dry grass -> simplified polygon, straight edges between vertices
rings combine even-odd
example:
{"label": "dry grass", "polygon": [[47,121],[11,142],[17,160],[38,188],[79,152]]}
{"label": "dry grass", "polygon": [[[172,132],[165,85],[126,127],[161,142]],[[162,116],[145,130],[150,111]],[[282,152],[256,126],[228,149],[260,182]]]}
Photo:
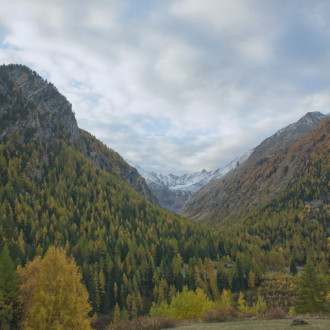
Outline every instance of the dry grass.
{"label": "dry grass", "polygon": [[255,320],[247,320],[226,322],[216,323],[204,323],[184,325],[174,328],[177,330],[219,330],[260,330],[264,329],[271,330],[282,330],[289,329],[291,330],[296,329],[311,330],[322,329],[326,330],[330,329],[330,318],[303,318],[309,325],[291,327],[292,319],[266,320],[261,319]]}

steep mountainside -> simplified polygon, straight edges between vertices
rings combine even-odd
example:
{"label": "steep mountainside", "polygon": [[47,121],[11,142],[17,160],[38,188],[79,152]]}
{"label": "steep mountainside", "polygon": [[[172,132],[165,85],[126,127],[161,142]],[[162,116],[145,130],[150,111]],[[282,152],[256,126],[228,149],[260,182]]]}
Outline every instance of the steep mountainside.
{"label": "steep mountainside", "polygon": [[[215,258],[223,253],[220,236],[215,234],[209,229],[192,223],[149,202],[121,179],[127,175],[129,180],[131,173],[121,167],[127,166],[134,176],[136,170],[126,165],[120,156],[107,148],[99,141],[86,132],[78,129],[70,106],[54,87],[45,83],[35,74],[25,67],[13,65],[0,67],[0,116],[2,125],[0,131],[0,252],[6,245],[15,264],[23,266],[37,255],[43,255],[50,246],[63,247],[68,255],[73,256],[80,268],[94,311],[108,314],[117,304],[132,317],[148,312],[152,301],[157,301],[168,295],[169,289],[182,290],[185,280],[180,271],[182,263],[207,258]],[[179,267],[179,274],[173,275],[173,259]],[[24,87],[23,93],[19,86]]]}
{"label": "steep mountainside", "polygon": [[244,163],[251,153],[252,151],[246,153],[242,156],[237,158],[225,166],[214,171],[206,171],[205,169],[200,172],[189,174],[185,174],[180,176],[172,174],[165,175],[145,170],[139,166],[131,162],[127,162],[131,165],[136,168],[140,175],[145,178],[147,184],[152,192],[158,199],[160,206],[168,210],[181,214],[182,211],[185,205],[196,192],[208,183],[214,178],[218,178],[223,176],[231,170]]}
{"label": "steep mountainside", "polygon": [[[249,209],[254,206],[262,205],[273,198],[287,186],[288,182],[292,179],[303,165],[305,161],[313,150],[314,146],[324,139],[329,143],[329,116],[322,121],[322,125],[318,125],[321,119],[326,117],[319,113],[308,113],[296,123],[288,126],[264,141],[255,149],[243,165],[238,167],[220,179],[215,179],[206,186],[196,193],[187,205],[184,211],[184,215],[197,221],[208,220],[218,218],[223,218],[243,207],[247,207]],[[322,139],[313,140],[313,127],[315,131],[320,132]]]}
{"label": "steep mountainside", "polygon": [[[78,127],[71,105],[64,96],[60,94],[54,86],[50,83],[46,83],[42,78],[25,66],[17,65],[3,66],[0,67],[0,139],[8,139],[13,133],[18,132],[20,136],[20,143],[24,143],[26,140],[35,139],[42,143],[49,143],[53,145],[57,139],[63,139],[71,146],[80,151],[85,153],[92,162],[109,172],[116,175],[130,185],[139,193],[153,203],[158,204],[157,200],[151,192],[144,180],[135,169],[128,165],[119,154],[108,148],[94,137],[86,132],[81,131]],[[48,163],[47,157],[44,162]]]}
{"label": "steep mountainside", "polygon": [[150,190],[144,179],[138,172],[135,168],[131,166],[116,152],[110,149],[100,141],[93,136],[89,133],[85,131],[80,129],[80,135],[82,139],[84,148],[84,152],[89,160],[94,164],[104,170],[108,172],[116,175],[130,185],[133,189],[139,193],[155,205],[160,205],[157,199]]}
{"label": "steep mountainside", "polygon": [[283,128],[270,137],[266,139],[255,148],[254,149],[251,155],[248,159],[248,164],[251,164],[265,156],[272,156],[280,150],[284,149],[291,144],[298,141],[305,135],[313,129],[314,129],[319,122],[326,116],[319,112],[309,112],[295,123],[289,125]]}

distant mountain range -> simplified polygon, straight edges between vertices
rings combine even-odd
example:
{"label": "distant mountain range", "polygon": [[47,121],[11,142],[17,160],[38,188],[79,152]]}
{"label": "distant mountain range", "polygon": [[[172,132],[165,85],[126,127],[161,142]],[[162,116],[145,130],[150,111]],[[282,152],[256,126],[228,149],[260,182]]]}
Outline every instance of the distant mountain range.
{"label": "distant mountain range", "polygon": [[130,161],[126,161],[132,166],[135,167],[138,172],[145,180],[151,191],[157,198],[162,207],[170,211],[180,214],[186,204],[195,193],[211,181],[212,179],[221,177],[238,166],[244,163],[251,154],[252,150],[239,157],[238,157],[226,165],[225,167],[219,168],[213,171],[207,171],[204,169],[200,172],[189,174],[185,174],[180,176],[172,174],[165,175],[145,170],[138,165]]}
{"label": "distant mountain range", "polygon": [[233,174],[234,178],[240,172],[242,168],[245,170],[264,157],[271,157],[281,150],[298,141],[304,136],[318,125],[326,116],[319,112],[310,112],[295,123],[289,125],[283,128],[270,137],[266,139],[255,148],[247,152],[242,156],[237,158],[224,167],[211,171],[201,170],[203,171],[191,174],[185,174],[180,176],[173,174],[164,175],[146,170],[142,168],[138,165],[128,161],[129,164],[137,169],[138,173],[144,178],[151,191],[157,198],[161,206],[166,209],[180,214],[184,213],[185,216],[194,218],[195,216],[192,212],[194,206],[201,202],[197,196],[203,195],[203,191],[207,190],[209,186],[217,185],[218,180],[223,179]]}

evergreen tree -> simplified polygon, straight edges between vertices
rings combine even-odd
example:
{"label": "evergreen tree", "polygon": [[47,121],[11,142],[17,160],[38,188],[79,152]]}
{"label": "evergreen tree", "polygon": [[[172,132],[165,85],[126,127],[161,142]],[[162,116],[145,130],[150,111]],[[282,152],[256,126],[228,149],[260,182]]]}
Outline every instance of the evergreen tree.
{"label": "evergreen tree", "polygon": [[326,293],[322,283],[321,279],[314,266],[310,259],[308,259],[304,268],[304,270],[300,276],[299,281],[299,288],[297,300],[297,313],[311,313],[316,312],[323,311],[325,307],[325,299]]}
{"label": "evergreen tree", "polygon": [[14,308],[16,300],[17,292],[17,281],[15,272],[14,265],[9,254],[9,251],[6,245],[5,245],[2,250],[0,258],[0,329],[10,329],[13,324],[12,324],[14,316]]}
{"label": "evergreen tree", "polygon": [[292,257],[290,264],[290,273],[294,275],[297,274],[297,268],[294,260]]}

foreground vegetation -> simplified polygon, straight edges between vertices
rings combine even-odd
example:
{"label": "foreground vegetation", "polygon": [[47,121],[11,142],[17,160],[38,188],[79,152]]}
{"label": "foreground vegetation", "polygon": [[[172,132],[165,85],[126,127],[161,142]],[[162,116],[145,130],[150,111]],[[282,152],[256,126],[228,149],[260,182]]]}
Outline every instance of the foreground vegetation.
{"label": "foreground vegetation", "polygon": [[[91,329],[91,322],[96,320],[96,316],[90,318],[88,314],[92,309],[88,301],[87,289],[81,280],[81,275],[73,259],[67,257],[64,250],[50,247],[44,257],[37,256],[23,268],[19,266],[15,272],[15,270],[6,245],[2,250],[0,257],[0,314],[1,328],[6,329],[21,327],[25,329],[44,328],[83,329]],[[269,308],[263,298],[259,295],[256,303],[250,305],[244,300],[244,292],[240,292],[237,302],[235,301],[231,292],[224,289],[219,299],[213,302],[201,288],[191,291],[185,286],[182,292],[177,292],[168,304],[166,299],[157,304],[153,303],[150,312],[151,317],[135,318],[131,321],[120,321],[124,318],[117,303],[113,312],[111,329],[160,329],[174,326],[178,321],[187,320],[201,320],[208,322],[230,321],[255,316],[266,318],[284,318],[289,315],[281,308]],[[298,312],[326,312],[329,308],[329,302],[328,285],[329,277],[323,277],[318,274],[309,259],[299,279],[296,308]],[[292,317],[297,311],[292,305],[289,313]]]}

